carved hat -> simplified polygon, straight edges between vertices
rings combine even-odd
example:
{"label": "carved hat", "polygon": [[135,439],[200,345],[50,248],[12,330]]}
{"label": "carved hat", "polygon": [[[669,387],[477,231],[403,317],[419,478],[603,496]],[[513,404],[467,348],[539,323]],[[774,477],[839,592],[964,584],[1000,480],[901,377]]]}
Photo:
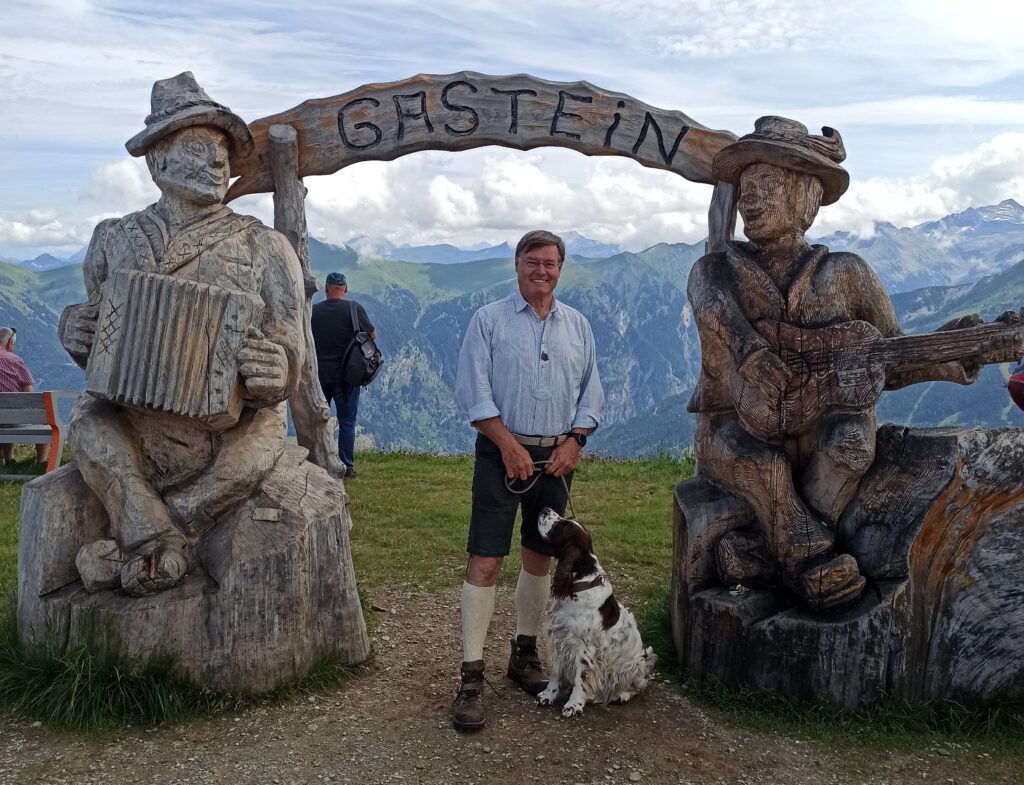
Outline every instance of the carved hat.
{"label": "carved hat", "polygon": [[145,120],[146,128],[126,142],[127,151],[134,156],[142,156],[156,142],[179,129],[196,126],[213,126],[225,132],[230,142],[229,164],[233,170],[237,161],[241,161],[254,151],[254,141],[246,123],[226,107],[212,100],[198,84],[191,72],[186,71],[172,78],[156,81],[152,87],[151,104],[152,113]]}
{"label": "carved hat", "polygon": [[713,159],[713,176],[716,180],[738,185],[743,170],[754,163],[766,163],[819,177],[823,186],[821,205],[834,204],[849,186],[849,173],[838,164],[847,157],[840,133],[829,127],[822,127],[823,136],[810,135],[806,126],[796,121],[776,116],[766,116],[756,120],[754,132],[721,149]]}

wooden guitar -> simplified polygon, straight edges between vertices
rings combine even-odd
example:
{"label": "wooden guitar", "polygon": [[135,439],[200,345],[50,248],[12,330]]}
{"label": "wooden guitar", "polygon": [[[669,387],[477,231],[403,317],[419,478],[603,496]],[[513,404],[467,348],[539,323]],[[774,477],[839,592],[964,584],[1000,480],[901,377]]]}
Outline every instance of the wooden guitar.
{"label": "wooden guitar", "polygon": [[1010,323],[997,322],[961,329],[946,330],[919,335],[884,338],[875,327],[864,321],[851,321],[824,328],[807,329],[769,320],[760,320],[753,325],[788,367],[792,375],[786,389],[774,399],[766,399],[760,390],[749,383],[733,369],[728,384],[739,415],[748,431],[759,438],[770,440],[803,432],[832,410],[866,411],[874,407],[887,383],[900,375],[913,374],[915,383],[946,379],[936,368],[941,364],[956,360],[975,366],[1019,361],[1024,352],[1024,322]]}

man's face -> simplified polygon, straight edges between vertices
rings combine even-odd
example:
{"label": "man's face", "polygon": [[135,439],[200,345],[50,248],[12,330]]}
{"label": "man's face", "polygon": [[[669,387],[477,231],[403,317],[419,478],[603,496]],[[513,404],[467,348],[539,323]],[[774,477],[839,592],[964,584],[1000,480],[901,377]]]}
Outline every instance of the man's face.
{"label": "man's face", "polygon": [[226,135],[218,129],[206,126],[181,129],[170,137],[161,155],[162,165],[153,168],[153,178],[161,191],[184,200],[209,205],[221,202],[227,192],[230,176],[228,160],[229,148]]}
{"label": "man's face", "polygon": [[783,169],[773,165],[760,163],[749,166],[742,172],[740,180],[740,195],[737,206],[744,223],[744,234],[753,242],[775,239],[793,231],[798,225],[798,219],[792,208],[788,190],[789,182]]}
{"label": "man's face", "polygon": [[561,271],[558,248],[554,245],[545,245],[526,251],[515,262],[520,292],[527,301],[545,299],[553,294]]}

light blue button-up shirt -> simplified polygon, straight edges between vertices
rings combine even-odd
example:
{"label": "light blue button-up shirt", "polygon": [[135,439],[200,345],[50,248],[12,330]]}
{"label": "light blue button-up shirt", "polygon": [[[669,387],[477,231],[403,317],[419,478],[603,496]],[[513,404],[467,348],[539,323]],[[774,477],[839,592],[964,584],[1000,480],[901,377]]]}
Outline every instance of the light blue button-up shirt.
{"label": "light blue button-up shirt", "polygon": [[555,300],[547,319],[541,320],[516,288],[512,294],[479,309],[471,319],[459,356],[455,391],[457,402],[471,422],[499,416],[510,432],[526,435],[549,436],[565,433],[574,427],[592,429],[597,428],[603,416],[604,396],[599,377],[593,333],[587,319],[576,310]]}

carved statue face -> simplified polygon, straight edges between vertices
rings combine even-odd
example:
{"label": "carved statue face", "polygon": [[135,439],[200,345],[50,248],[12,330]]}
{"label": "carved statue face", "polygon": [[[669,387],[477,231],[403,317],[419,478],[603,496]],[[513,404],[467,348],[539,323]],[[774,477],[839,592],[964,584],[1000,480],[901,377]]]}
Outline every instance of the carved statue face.
{"label": "carved statue face", "polygon": [[208,205],[216,204],[222,201],[228,189],[230,176],[229,165],[229,148],[226,135],[218,129],[208,126],[185,128],[162,140],[147,152],[147,160],[154,181],[163,193],[183,200]]}
{"label": "carved statue face", "polygon": [[741,174],[738,210],[744,221],[744,233],[755,244],[790,235],[802,235],[810,227],[820,205],[822,189],[820,181],[816,177],[789,170],[771,164],[759,163],[747,167]]}

